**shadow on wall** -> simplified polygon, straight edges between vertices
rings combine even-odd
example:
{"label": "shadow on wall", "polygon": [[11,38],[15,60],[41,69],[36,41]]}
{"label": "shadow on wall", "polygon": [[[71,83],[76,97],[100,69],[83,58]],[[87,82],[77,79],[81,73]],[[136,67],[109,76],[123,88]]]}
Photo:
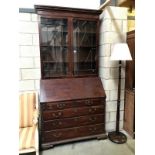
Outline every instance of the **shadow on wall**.
{"label": "shadow on wall", "polygon": [[[110,4],[108,5],[112,6],[116,6],[117,2],[117,0],[111,0]],[[100,0],[100,5],[106,2],[106,0]]]}
{"label": "shadow on wall", "polygon": [[[113,20],[114,26],[116,30],[118,33],[120,40],[120,41],[125,42],[125,38],[126,39],[122,33],[121,28],[120,29],[116,21],[117,20]],[[115,17],[110,7],[107,7],[107,10],[111,18],[111,19],[115,19]]]}

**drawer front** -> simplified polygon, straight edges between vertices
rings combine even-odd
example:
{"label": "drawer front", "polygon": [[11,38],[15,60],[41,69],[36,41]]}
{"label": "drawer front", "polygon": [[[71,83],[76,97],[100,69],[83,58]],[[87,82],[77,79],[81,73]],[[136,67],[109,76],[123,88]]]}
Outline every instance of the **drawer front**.
{"label": "drawer front", "polygon": [[41,108],[44,110],[59,110],[69,108],[75,107],[88,106],[95,106],[104,104],[105,102],[104,98],[98,98],[96,99],[79,100],[67,101],[59,102],[53,102],[45,103],[41,103]]}
{"label": "drawer front", "polygon": [[87,115],[94,114],[104,114],[104,105],[100,106],[95,106],[85,107],[75,108],[71,108],[63,110],[55,111],[43,111],[42,114],[42,119],[45,121],[54,119],[65,118],[74,117]]}
{"label": "drawer front", "polygon": [[80,126],[95,124],[103,123],[105,122],[105,118],[104,115],[100,114],[96,115],[93,115],[77,117],[72,118],[58,119],[50,121],[46,121],[42,123],[42,128],[40,128],[44,131],[47,131],[56,129],[60,129],[73,127]]}
{"label": "drawer front", "polygon": [[86,126],[73,128],[61,129],[50,131],[42,132],[42,142],[52,142],[62,140],[69,139],[73,138],[82,137],[98,134],[105,133],[105,125],[103,124],[98,124],[96,125]]}

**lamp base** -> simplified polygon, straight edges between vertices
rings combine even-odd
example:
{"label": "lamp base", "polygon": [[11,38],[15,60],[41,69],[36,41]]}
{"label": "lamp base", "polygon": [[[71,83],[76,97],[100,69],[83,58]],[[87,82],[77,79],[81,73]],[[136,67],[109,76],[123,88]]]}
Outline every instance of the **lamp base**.
{"label": "lamp base", "polygon": [[120,144],[122,144],[126,142],[127,140],[127,139],[126,135],[120,132],[117,132],[116,131],[108,133],[108,136],[109,140],[110,140],[115,143]]}

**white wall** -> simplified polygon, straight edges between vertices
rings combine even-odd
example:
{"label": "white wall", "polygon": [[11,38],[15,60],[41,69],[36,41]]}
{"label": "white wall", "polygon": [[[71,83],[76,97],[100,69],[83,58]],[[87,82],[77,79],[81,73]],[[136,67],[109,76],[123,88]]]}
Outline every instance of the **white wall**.
{"label": "white wall", "polygon": [[19,90],[22,91],[27,91],[38,90],[39,92],[39,80],[41,76],[40,73],[40,54],[39,43],[38,24],[37,15],[32,13],[19,13],[19,81]]}
{"label": "white wall", "polygon": [[[111,49],[111,47],[114,43],[123,42],[126,40],[127,24],[127,8],[119,7],[113,7],[107,6],[109,7],[106,7],[102,14],[100,16],[101,23],[100,28],[99,49],[99,75],[101,78],[106,94],[107,98],[106,99],[106,131],[110,131],[115,130],[116,120],[116,114],[117,100],[118,80],[118,61],[110,61]],[[121,79],[122,77],[121,84],[121,96],[120,115],[120,129],[122,129],[123,125],[124,103],[124,99],[125,69],[125,65],[123,62],[123,66],[121,74]]]}
{"label": "white wall", "polygon": [[40,4],[45,5],[49,5],[60,6],[69,7],[84,8],[94,9],[98,9],[100,4],[100,0],[20,0],[19,3],[19,8],[34,8],[34,5]]}

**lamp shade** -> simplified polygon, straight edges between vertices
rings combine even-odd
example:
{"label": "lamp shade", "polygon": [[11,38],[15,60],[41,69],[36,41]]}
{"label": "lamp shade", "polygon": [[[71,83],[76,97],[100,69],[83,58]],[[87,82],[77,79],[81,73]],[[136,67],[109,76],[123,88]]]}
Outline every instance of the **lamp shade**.
{"label": "lamp shade", "polygon": [[118,43],[113,45],[111,55],[110,60],[132,60],[132,58],[130,53],[129,48],[127,44],[128,43]]}

